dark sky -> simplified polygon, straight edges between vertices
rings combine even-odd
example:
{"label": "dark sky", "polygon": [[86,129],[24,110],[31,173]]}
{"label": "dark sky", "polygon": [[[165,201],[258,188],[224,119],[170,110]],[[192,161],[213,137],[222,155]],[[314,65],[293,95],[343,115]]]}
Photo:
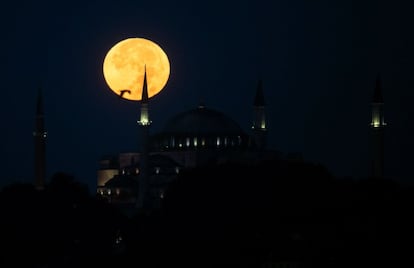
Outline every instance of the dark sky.
{"label": "dark sky", "polygon": [[412,1],[395,0],[385,1],[307,1],[303,0],[275,1],[137,1],[12,1],[0,10],[2,95],[1,168],[2,172],[0,185],[18,181],[33,181],[33,143],[34,113],[38,86],[43,88],[48,136],[47,151],[48,176],[58,171],[68,172],[91,187],[95,186],[98,161],[101,156],[110,153],[134,151],[137,146],[139,103],[121,99],[109,90],[102,75],[102,65],[106,52],[120,40],[131,37],[147,38],[159,44],[170,58],[171,75],[165,89],[153,99],[150,105],[154,131],[160,130],[170,115],[196,107],[201,99],[207,106],[226,113],[235,120],[247,131],[252,121],[252,103],[258,79],[262,78],[267,106],[270,147],[285,152],[301,152],[306,160],[323,163],[337,176],[363,177],[369,172],[369,138],[370,104],[377,74],[381,74],[388,126],[386,136],[386,169],[387,175],[406,182],[412,181],[413,137],[414,57],[413,48],[414,10]]}

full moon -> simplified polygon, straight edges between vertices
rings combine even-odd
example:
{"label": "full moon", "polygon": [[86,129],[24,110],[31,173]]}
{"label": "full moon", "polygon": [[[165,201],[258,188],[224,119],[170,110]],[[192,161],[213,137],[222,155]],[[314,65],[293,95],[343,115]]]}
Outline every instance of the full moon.
{"label": "full moon", "polygon": [[147,79],[148,97],[152,97],[160,92],[166,84],[170,73],[170,64],[166,53],[155,43],[147,39],[141,38],[128,38],[117,43],[110,49],[105,57],[103,64],[103,72],[106,83],[112,91],[123,98],[130,100],[141,100],[144,74],[145,69]]}

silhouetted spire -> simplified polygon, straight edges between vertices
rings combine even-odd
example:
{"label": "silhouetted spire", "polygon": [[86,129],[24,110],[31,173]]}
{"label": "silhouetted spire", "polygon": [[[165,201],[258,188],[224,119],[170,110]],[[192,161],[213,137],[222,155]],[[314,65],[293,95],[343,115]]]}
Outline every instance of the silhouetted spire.
{"label": "silhouetted spire", "polygon": [[146,126],[151,124],[151,122],[149,118],[149,112],[148,105],[149,101],[148,94],[147,82],[146,73],[146,67],[144,64],[144,75],[142,91],[141,102],[141,109],[140,120],[137,122],[141,125],[142,125]]}
{"label": "silhouetted spire", "polygon": [[44,114],[43,107],[43,100],[42,91],[40,87],[39,86],[38,93],[37,102],[36,111],[36,115],[39,116]]}
{"label": "silhouetted spire", "polygon": [[252,128],[254,132],[253,134],[254,144],[255,147],[261,150],[265,149],[267,141],[267,130],[266,121],[265,106],[263,90],[262,86],[262,82],[263,81],[259,80],[253,105],[254,113],[254,117],[253,121]]}
{"label": "silhouetted spire", "polygon": [[265,106],[264,96],[262,86],[262,80],[259,80],[258,84],[254,101],[254,106]]}
{"label": "silhouetted spire", "polygon": [[383,99],[381,87],[381,81],[379,73],[376,80],[376,84],[373,97],[373,103],[383,103]]}
{"label": "silhouetted spire", "polygon": [[45,129],[44,118],[43,102],[42,93],[41,89],[39,87],[38,93],[36,109],[35,129],[33,133],[34,139],[34,173],[35,180],[34,182],[36,189],[43,189],[45,184],[46,170],[46,148],[45,150],[47,133]]}
{"label": "silhouetted spire", "polygon": [[142,92],[141,103],[141,110],[140,119],[138,123],[141,127],[141,133],[140,142],[141,148],[140,165],[139,184],[138,195],[136,205],[139,208],[147,208],[148,196],[149,179],[148,172],[149,138],[149,126],[151,125],[151,121],[149,118],[149,114],[148,101],[149,103],[146,71],[146,67],[144,64],[144,75]]}
{"label": "silhouetted spire", "polygon": [[379,74],[376,80],[376,85],[374,91],[373,99],[371,104],[372,114],[371,124],[372,134],[372,176],[378,178],[383,177],[384,173],[384,153],[385,155],[384,146],[384,130],[387,124],[385,123],[384,116],[384,102],[381,90],[381,82]]}
{"label": "silhouetted spire", "polygon": [[146,69],[146,65],[144,65],[144,76],[142,92],[142,96],[141,98],[143,103],[148,103],[148,93],[147,82]]}

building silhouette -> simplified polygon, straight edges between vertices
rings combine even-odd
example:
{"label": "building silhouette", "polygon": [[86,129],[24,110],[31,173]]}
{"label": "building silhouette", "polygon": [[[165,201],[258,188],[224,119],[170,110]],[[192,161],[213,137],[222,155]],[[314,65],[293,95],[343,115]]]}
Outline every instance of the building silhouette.
{"label": "building silhouette", "polygon": [[371,111],[372,115],[371,122],[371,130],[372,146],[371,150],[372,156],[372,167],[371,176],[377,178],[382,178],[384,175],[384,133],[386,125],[384,118],[384,102],[382,93],[381,82],[380,76],[378,74],[376,81],[373,97],[371,104]]}
{"label": "building silhouette", "polygon": [[155,207],[159,206],[168,185],[183,170],[202,166],[219,164],[229,162],[241,162],[247,164],[251,164],[266,158],[276,158],[279,153],[266,149],[267,129],[262,81],[258,82],[252,108],[252,121],[251,133],[247,133],[240,127],[238,123],[220,111],[207,107],[203,104],[199,104],[196,108],[181,112],[169,119],[161,131],[150,135],[149,130],[152,123],[149,115],[148,98],[146,84],[146,78],[144,74],[144,83],[141,104],[141,114],[138,123],[140,127],[140,150],[136,152],[121,153],[117,155],[106,156],[101,159],[97,179],[97,194],[112,203],[128,206],[135,204],[140,208],[147,207]]}
{"label": "building silhouette", "polygon": [[[264,159],[278,159],[282,158],[281,153],[267,149],[267,134],[266,108],[262,82],[259,79],[253,100],[251,133],[247,133],[232,119],[225,114],[201,104],[197,107],[177,114],[169,119],[162,130],[158,133],[150,134],[149,130],[151,125],[146,79],[144,74],[143,92],[141,103],[141,113],[138,123],[140,127],[140,147],[139,151],[103,157],[100,161],[100,167],[98,171],[97,186],[97,194],[112,203],[121,204],[134,204],[140,208],[147,207],[158,207],[169,184],[183,170],[202,166],[233,162],[248,164],[256,163]],[[372,176],[379,178],[384,176],[384,132],[386,125],[384,118],[384,103],[382,93],[380,77],[378,75],[371,105],[371,111],[372,115],[370,127],[372,136]]]}

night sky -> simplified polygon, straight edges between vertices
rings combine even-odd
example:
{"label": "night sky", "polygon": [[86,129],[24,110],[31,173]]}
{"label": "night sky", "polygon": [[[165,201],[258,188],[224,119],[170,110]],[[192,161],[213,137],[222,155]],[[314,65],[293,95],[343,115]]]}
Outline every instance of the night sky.
{"label": "night sky", "polygon": [[33,136],[37,91],[40,86],[43,90],[46,128],[48,132],[47,147],[47,177],[58,171],[68,172],[94,190],[99,158],[105,154],[134,151],[137,147],[139,103],[121,99],[109,90],[103,78],[102,65],[106,52],[117,42],[130,37],[148,38],[162,47],[169,57],[171,68],[171,75],[164,90],[150,101],[150,114],[153,122],[152,131],[160,131],[171,115],[196,107],[201,100],[208,107],[224,112],[248,132],[253,116],[252,104],[258,80],[262,78],[267,107],[269,147],[284,152],[301,152],[305,160],[323,164],[336,176],[365,177],[370,172],[369,143],[370,104],[377,74],[381,75],[385,105],[385,118],[387,122],[385,170],[387,176],[406,182],[413,182],[411,169],[414,147],[413,139],[414,59],[413,46],[414,4],[409,0],[371,1],[307,1],[303,0],[277,1],[137,1],[14,1],[2,7],[0,17],[1,47],[2,102],[0,106],[2,116],[1,147],[1,186],[13,182],[33,182]]}

